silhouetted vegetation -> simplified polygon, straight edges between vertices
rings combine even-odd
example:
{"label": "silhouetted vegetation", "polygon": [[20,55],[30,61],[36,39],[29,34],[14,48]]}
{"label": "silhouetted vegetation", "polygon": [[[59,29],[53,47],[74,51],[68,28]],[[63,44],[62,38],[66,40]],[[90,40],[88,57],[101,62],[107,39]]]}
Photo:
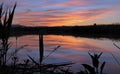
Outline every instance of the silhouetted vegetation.
{"label": "silhouetted vegetation", "polygon": [[28,27],[22,26],[24,27],[20,26],[22,27],[16,27],[12,28],[12,31],[11,36],[15,36],[28,35],[36,34],[37,35],[40,33],[44,35],[50,35],[48,34],[57,35],[70,35],[78,37],[82,37],[95,38],[105,38],[116,39],[120,39],[120,24],[109,24],[107,25],[99,25],[93,26],[95,25],[85,26],[70,26],[54,27]]}
{"label": "silhouetted vegetation", "polygon": [[102,54],[103,53],[97,54],[96,53],[92,54],[88,53],[90,56],[92,60],[92,66],[87,64],[82,64],[85,69],[85,71],[81,71],[76,74],[103,74],[103,70],[106,62],[103,62],[100,67],[100,63],[99,59]]}
{"label": "silhouetted vegetation", "polygon": [[[1,4],[0,7],[0,32],[1,40],[0,55],[0,72],[4,74],[7,74],[5,73],[13,70],[6,66],[6,65],[9,59],[7,59],[7,53],[10,47],[10,44],[8,40],[10,36],[11,27],[14,14],[15,9],[16,7],[16,3],[13,8],[14,9],[9,10],[11,9],[3,11],[3,4]],[[14,58],[14,62],[16,58],[12,56]],[[4,20],[3,18],[4,16]]]}

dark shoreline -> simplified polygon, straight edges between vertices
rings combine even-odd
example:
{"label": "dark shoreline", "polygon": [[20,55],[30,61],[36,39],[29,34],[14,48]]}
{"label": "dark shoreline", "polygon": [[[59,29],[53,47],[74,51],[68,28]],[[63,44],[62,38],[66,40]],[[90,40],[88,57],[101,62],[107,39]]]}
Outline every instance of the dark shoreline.
{"label": "dark shoreline", "polygon": [[16,36],[31,35],[36,35],[40,34],[47,35],[69,35],[77,37],[81,37],[96,38],[102,38],[117,39],[115,40],[120,39],[120,25],[94,25],[96,26],[92,25],[90,26],[69,26],[53,27],[13,27],[11,31],[11,36]]}

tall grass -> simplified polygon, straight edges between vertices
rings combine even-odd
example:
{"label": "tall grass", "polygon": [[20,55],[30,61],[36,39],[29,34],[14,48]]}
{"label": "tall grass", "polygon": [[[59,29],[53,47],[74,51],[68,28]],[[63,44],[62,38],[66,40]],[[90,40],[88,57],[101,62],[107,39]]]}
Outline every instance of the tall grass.
{"label": "tall grass", "polygon": [[10,9],[3,11],[3,4],[1,4],[0,7],[0,33],[1,31],[0,35],[1,39],[2,39],[0,51],[0,66],[6,65],[7,57],[6,59],[7,55],[7,52],[10,47],[10,42],[9,44],[8,40],[10,36],[10,32],[12,23],[15,10],[16,6],[16,3],[13,8],[14,9]]}

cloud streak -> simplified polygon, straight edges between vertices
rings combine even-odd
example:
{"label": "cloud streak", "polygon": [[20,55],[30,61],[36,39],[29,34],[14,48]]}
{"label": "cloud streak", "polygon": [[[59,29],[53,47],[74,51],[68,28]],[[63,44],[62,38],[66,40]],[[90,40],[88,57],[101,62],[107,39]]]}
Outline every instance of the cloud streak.
{"label": "cloud streak", "polygon": [[[101,20],[104,16],[104,19],[108,20],[108,17],[114,15],[112,16],[116,17],[118,16],[120,11],[119,11],[120,1],[118,0],[102,0],[98,1],[94,0],[62,0],[40,0],[42,1],[36,0],[21,0],[19,1],[18,2],[18,6],[16,10],[15,18],[14,19],[14,23],[23,24],[33,26],[33,25],[38,26],[63,26],[68,25],[66,26],[73,25],[78,25],[84,22],[84,24],[86,24],[85,22],[95,20],[99,18],[101,18]],[[100,21],[98,20],[97,20],[96,23]],[[1,0],[0,0],[1,3],[3,1]],[[109,19],[110,21],[112,20],[110,19]]]}
{"label": "cloud streak", "polygon": [[[57,10],[46,11],[38,12],[31,12],[16,14],[16,17],[18,17],[20,22],[25,22],[21,24],[25,24],[24,23],[27,25],[30,25],[30,22],[32,26],[34,24],[40,26],[38,25],[51,26],[59,26],[68,25],[66,26],[71,25],[77,25],[76,23],[84,22],[85,21],[94,19],[106,16],[108,16],[110,15],[106,13],[113,10],[111,9],[97,9],[95,10],[87,10],[80,12],[64,12],[60,10],[61,11]],[[20,17],[22,16],[27,16],[25,17]]]}

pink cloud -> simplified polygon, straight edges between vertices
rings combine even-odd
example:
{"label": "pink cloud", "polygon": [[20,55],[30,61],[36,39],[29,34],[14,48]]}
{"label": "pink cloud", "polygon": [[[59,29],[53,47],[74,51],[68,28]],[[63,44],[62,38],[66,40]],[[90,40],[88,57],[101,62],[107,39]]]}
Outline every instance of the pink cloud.
{"label": "pink cloud", "polygon": [[20,23],[22,24],[31,25],[36,24],[34,25],[47,26],[53,26],[68,25],[75,25],[76,23],[83,22],[89,20],[95,19],[99,17],[99,18],[102,17],[104,17],[110,15],[106,13],[110,11],[113,9],[101,9],[99,10],[88,10],[80,12],[71,12],[61,13],[60,15],[56,15],[59,10],[40,12],[32,12],[22,13],[16,14],[15,19],[15,21]]}
{"label": "pink cloud", "polygon": [[[22,5],[26,5],[26,7],[21,5],[23,4],[22,3],[21,1],[20,5],[21,4],[20,6],[24,8],[22,8],[24,12],[16,13],[15,17],[15,21],[13,22],[17,23],[29,25],[33,25],[34,24],[40,26],[53,26],[70,25],[76,25],[76,23],[78,23],[85,22],[89,20],[93,20],[98,18],[107,17],[111,15],[115,15],[116,14],[116,10],[118,10],[118,7],[115,8],[114,5],[112,9],[112,7],[98,7],[97,9],[97,6],[102,6],[103,5],[99,5],[101,4],[105,5],[106,3],[107,2],[103,3],[103,1],[87,0],[71,0],[67,2],[53,3],[49,3],[48,0],[45,1],[47,2],[43,2],[45,3],[40,5],[39,4],[33,7],[36,7],[32,9],[28,8],[30,9],[27,8],[28,3],[26,3],[30,1],[27,0],[26,2],[22,2],[25,3]],[[98,4],[99,4],[95,7],[93,6],[97,4]],[[80,8],[81,6],[83,10],[80,10]],[[71,7],[70,9],[65,7]],[[76,9],[73,8],[76,7]],[[17,10],[19,10],[18,8]],[[21,9],[20,11],[22,11]]]}

